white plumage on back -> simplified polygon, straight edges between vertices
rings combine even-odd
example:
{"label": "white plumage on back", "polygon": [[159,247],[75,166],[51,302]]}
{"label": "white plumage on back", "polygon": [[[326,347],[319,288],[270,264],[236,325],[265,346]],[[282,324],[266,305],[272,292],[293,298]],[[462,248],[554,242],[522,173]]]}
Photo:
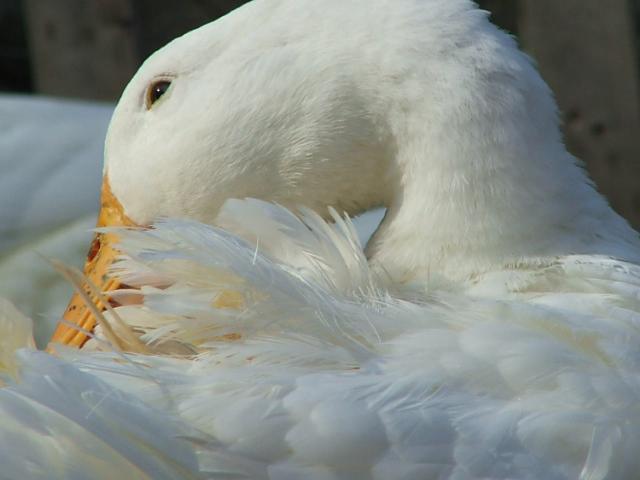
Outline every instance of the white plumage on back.
{"label": "white plumage on back", "polygon": [[[640,390],[638,341],[640,267],[600,257],[566,257],[543,269],[494,272],[452,289],[428,290],[424,302],[411,303],[388,296],[384,279],[375,278],[346,222],[331,226],[311,217],[304,223],[279,207],[248,201],[231,203],[222,215],[248,219],[245,228],[262,239],[262,249],[215,228],[195,223],[168,221],[149,231],[123,232],[127,276],[174,283],[163,291],[146,287],[144,305],[132,305],[116,310],[128,324],[139,327],[158,349],[191,352],[196,358],[65,350],[60,361],[38,352],[22,351],[17,358],[19,380],[0,391],[0,406],[4,409],[2,432],[23,439],[3,453],[12,478],[48,478],[54,465],[60,477],[95,478],[122,468],[128,478],[191,478],[221,478],[415,479],[436,478],[632,478],[639,467],[636,452],[640,444]],[[213,301],[222,292],[241,291],[244,305],[238,310],[214,308]],[[284,240],[294,247],[285,256],[314,257],[295,266],[278,262],[278,249]],[[241,336],[234,342],[221,337],[232,332]]]}

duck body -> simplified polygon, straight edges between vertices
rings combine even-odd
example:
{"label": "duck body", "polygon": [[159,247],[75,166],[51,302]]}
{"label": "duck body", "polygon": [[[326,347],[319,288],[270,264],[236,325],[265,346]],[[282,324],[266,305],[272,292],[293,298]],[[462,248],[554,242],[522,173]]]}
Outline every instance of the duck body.
{"label": "duck body", "polygon": [[[222,230],[195,223],[168,221],[151,230],[122,232],[122,246],[128,258],[120,274],[133,284],[173,283],[170,288],[143,287],[144,303],[120,307],[117,314],[157,349],[151,354],[113,352],[103,341],[81,350],[58,350],[58,358],[28,349],[20,350],[11,367],[18,374],[0,392],[3,439],[14,439],[2,451],[2,462],[16,478],[53,478],[70,478],[111,478],[115,470],[130,478],[373,479],[515,479],[633,478],[638,469],[640,379],[637,375],[640,268],[604,257],[578,256],[562,258],[544,268],[502,270],[455,289],[433,288],[422,302],[400,299],[417,295],[412,288],[395,289],[394,294],[375,276],[348,227],[326,224],[316,216],[301,221],[280,207],[246,201],[224,207],[232,217],[246,219],[244,235],[261,234],[261,247]],[[234,291],[243,299],[242,309],[216,308],[217,299]],[[295,254],[309,260],[306,266],[280,261]]]}
{"label": "duck body", "polygon": [[[639,364],[640,276],[638,234],[607,205],[562,143],[555,104],[546,85],[512,39],[489,24],[486,15],[466,0],[379,0],[359,1],[256,0],[219,21],[180,38],[150,58],[128,86],[114,114],[106,143],[105,178],[130,222],[155,228],[117,228],[123,257],[111,273],[129,287],[113,294],[119,307],[103,314],[117,336],[138,335],[144,346],[116,353],[103,326],[81,350],[59,347],[56,358],[26,348],[5,359],[5,388],[0,390],[0,408],[9,421],[0,426],[0,435],[13,439],[0,461],[17,478],[107,478],[116,471],[129,478],[374,479],[633,479],[640,470],[640,385]],[[388,208],[384,219],[365,250],[348,221],[327,206],[352,214],[380,203]],[[5,351],[24,343],[25,320],[5,312]],[[164,81],[162,98],[148,97]]]}
{"label": "duck body", "polygon": [[0,95],[0,125],[2,132],[0,139],[0,169],[3,173],[2,180],[2,208],[0,212],[0,254],[4,254],[24,244],[25,238],[36,238],[61,228],[83,216],[96,213],[99,203],[98,195],[99,181],[95,174],[99,172],[104,143],[104,139],[113,107],[107,104],[73,101],[43,97],[38,98],[16,95]]}
{"label": "duck body", "polygon": [[42,97],[38,98],[8,94],[0,95],[0,216],[0,297],[8,298],[24,313],[36,320],[37,338],[40,344],[45,344],[72,289],[41,257],[57,258],[73,265],[81,264],[99,206],[99,175],[104,147],[104,139],[114,106],[95,102],[82,102]]}

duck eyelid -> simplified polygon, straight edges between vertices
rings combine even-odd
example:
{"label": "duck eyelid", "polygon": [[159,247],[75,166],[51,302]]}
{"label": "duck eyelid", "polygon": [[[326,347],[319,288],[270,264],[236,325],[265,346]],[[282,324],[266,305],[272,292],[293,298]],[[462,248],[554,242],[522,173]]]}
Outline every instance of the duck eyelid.
{"label": "duck eyelid", "polygon": [[[150,110],[161,98],[169,89],[176,77],[166,75],[168,76],[159,76],[155,77],[147,84],[143,93],[142,102],[146,110]],[[158,95],[154,98],[154,93]]]}

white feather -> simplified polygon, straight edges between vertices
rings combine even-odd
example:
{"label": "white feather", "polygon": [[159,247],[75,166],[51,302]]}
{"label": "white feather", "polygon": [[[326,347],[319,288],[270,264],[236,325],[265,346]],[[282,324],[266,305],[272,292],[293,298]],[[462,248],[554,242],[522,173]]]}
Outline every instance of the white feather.
{"label": "white feather", "polygon": [[[104,468],[91,459],[110,447],[108,461],[159,479],[163,471],[210,478],[233,478],[231,470],[251,478],[385,479],[392,478],[631,478],[640,466],[635,452],[640,446],[640,388],[637,317],[640,313],[638,267],[600,257],[566,257],[549,266],[517,271],[530,280],[491,298],[477,294],[484,282],[495,283],[495,274],[477,278],[465,291],[435,290],[419,305],[388,296],[381,281],[372,274],[348,224],[333,225],[290,216],[283,208],[256,201],[232,202],[234,217],[250,219],[242,227],[276,241],[260,249],[222,230],[191,222],[165,221],[148,230],[119,232],[127,261],[120,265],[132,277],[138,268],[173,282],[169,288],[144,290],[144,304],[118,308],[119,315],[132,326],[148,316],[165,321],[142,321],[145,335],[160,344],[166,339],[189,345],[193,355],[174,357],[65,350],[60,361],[38,352],[22,351],[17,358],[21,374],[0,392],[0,405],[12,420],[1,427],[2,435],[19,435],[30,441],[31,433],[47,427],[51,440],[37,443],[38,456],[26,463],[21,442],[3,461],[18,478],[38,478],[35,473],[60,463],[59,449],[84,456],[86,473]],[[213,308],[216,291],[239,290],[245,302],[239,310]],[[285,264],[271,255],[285,240],[298,248],[286,258],[303,258]],[[75,447],[63,439],[99,435],[100,447],[87,440]],[[93,415],[105,423],[109,436],[92,424]],[[225,340],[221,333],[239,333],[238,341]],[[313,250],[318,261],[299,264]],[[345,256],[358,260],[332,269]],[[19,407],[12,398],[29,398]],[[326,281],[337,272],[343,276],[333,282]]]}

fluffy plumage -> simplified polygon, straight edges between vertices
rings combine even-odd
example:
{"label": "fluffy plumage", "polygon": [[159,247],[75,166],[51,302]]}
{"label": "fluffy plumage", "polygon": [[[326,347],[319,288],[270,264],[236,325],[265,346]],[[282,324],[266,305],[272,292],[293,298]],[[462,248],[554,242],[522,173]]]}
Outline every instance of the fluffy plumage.
{"label": "fluffy plumage", "polygon": [[[260,236],[260,247],[219,229],[190,222],[166,221],[150,231],[124,231],[122,276],[133,283],[172,285],[166,288],[143,287],[144,303],[117,308],[117,313],[159,352],[174,352],[174,356],[113,353],[102,343],[103,352],[62,350],[60,361],[33,350],[22,350],[15,360],[19,373],[0,393],[4,436],[20,439],[1,451],[11,478],[50,478],[52,465],[63,478],[94,478],[120,470],[128,478],[314,478],[323,479],[528,478],[573,479],[633,478],[639,467],[636,452],[640,445],[640,388],[638,342],[640,267],[604,257],[564,256],[545,268],[496,271],[452,288],[429,289],[420,303],[399,298],[416,296],[415,287],[390,285],[371,270],[347,220],[330,226],[310,212],[301,221],[282,208],[254,201],[230,203],[221,214],[240,220],[245,238]],[[236,308],[215,308],[217,296],[238,292]]]}

